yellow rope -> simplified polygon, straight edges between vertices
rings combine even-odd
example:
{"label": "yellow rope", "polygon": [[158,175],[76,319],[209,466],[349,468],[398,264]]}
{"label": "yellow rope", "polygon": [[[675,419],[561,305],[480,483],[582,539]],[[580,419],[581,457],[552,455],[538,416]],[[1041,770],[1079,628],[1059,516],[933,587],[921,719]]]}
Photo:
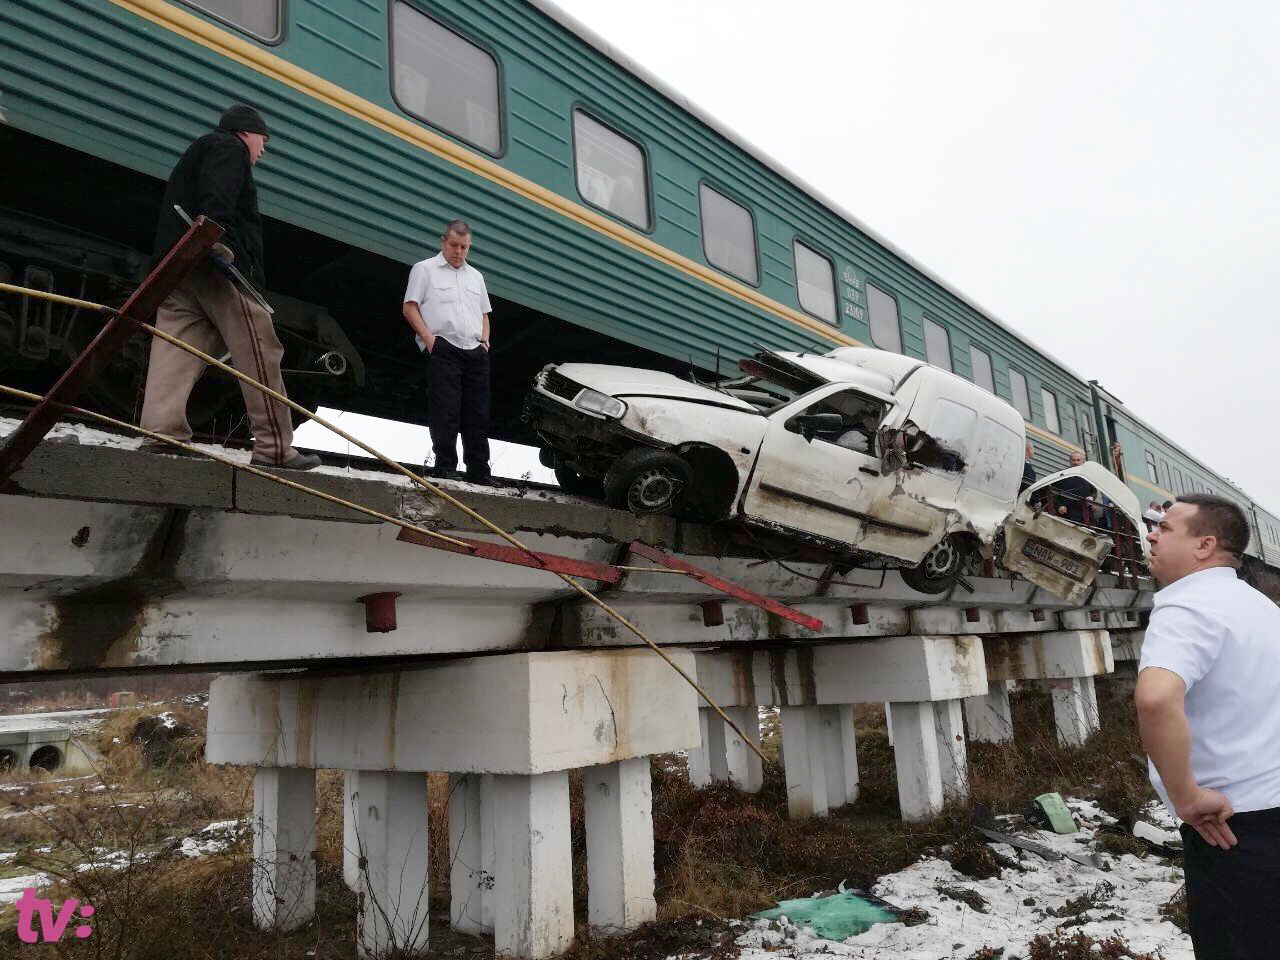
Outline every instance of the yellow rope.
{"label": "yellow rope", "polygon": [[[140,328],[237,379],[322,426],[363,450],[393,470],[448,504],[541,563],[534,552],[513,536],[443,490],[384,454],[280,393],[189,344],[147,323],[128,317]],[[694,679],[676,663],[636,625],[581,584],[566,574],[554,572],[564,583],[622,625],[652,650],[683,678],[732,730],[766,763],[770,762],[759,746],[743,731]],[[0,283],[0,290],[102,311],[115,312],[106,306],[33,289]],[[162,440],[179,443],[128,424],[85,411],[91,415]],[[326,499],[339,500],[319,491],[311,491]],[[215,457],[222,462],[241,467],[233,461]],[[431,536],[439,538],[439,534],[423,530]],[[197,448],[187,447],[198,453],[206,453]],[[404,527],[404,522],[391,520]],[[305,491],[311,489],[293,485]]]}

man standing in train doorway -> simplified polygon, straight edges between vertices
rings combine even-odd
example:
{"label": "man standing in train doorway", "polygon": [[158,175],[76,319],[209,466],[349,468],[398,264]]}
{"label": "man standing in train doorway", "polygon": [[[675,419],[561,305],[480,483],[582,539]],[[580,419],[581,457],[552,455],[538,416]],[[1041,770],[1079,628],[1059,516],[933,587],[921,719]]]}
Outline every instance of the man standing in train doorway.
{"label": "man standing in train doorway", "polygon": [[[285,390],[281,374],[282,347],[267,310],[244,293],[217,262],[232,263],[249,282],[263,283],[262,225],[252,169],[262,155],[270,135],[265,120],[254,107],[237,103],[222,113],[217,129],[194,140],[174,167],[165,190],[157,228],[155,256],[158,262],[188,230],[176,207],[193,218],[204,215],[226,231],[205,262],[197,265],[158,308],[156,327],[206,353],[219,354],[224,343],[235,368],[283,395]],[[186,442],[193,436],[185,413],[189,396],[204,369],[203,361],[156,337],[152,341],[141,421],[142,428]],[[294,450],[290,409],[246,384],[241,385],[253,439],[253,465],[305,470],[319,466],[320,458]],[[157,454],[188,455],[183,449],[150,440],[140,448]]]}
{"label": "man standing in train doorway", "polygon": [[491,306],[482,274],[466,262],[473,238],[468,224],[455,219],[445,227],[439,255],[413,265],[404,296],[403,314],[428,362],[428,420],[434,457],[430,474],[437,478],[458,478],[457,440],[461,431],[467,481],[487,485],[491,484],[488,435],[490,414],[490,318]]}

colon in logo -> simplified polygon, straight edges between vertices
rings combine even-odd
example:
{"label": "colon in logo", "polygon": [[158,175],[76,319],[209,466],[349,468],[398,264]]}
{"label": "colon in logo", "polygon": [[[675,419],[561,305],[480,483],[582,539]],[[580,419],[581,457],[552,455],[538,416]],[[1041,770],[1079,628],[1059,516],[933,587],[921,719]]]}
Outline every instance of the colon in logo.
{"label": "colon in logo", "polygon": [[[24,888],[16,904],[18,915],[18,937],[22,942],[30,944],[60,942],[78,911],[80,918],[87,919],[93,916],[95,908],[74,898],[66,899],[55,916],[51,899],[36,897],[36,888]],[[73,933],[76,938],[85,939],[92,935],[92,927],[87,923],[76,926]],[[39,931],[36,930],[35,918],[39,916]]]}

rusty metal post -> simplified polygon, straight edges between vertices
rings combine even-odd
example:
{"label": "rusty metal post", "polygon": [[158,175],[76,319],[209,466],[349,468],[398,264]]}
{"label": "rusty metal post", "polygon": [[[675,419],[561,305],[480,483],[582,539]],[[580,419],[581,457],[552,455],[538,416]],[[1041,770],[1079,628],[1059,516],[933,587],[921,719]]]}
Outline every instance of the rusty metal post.
{"label": "rusty metal post", "polygon": [[117,314],[111,318],[91,342],[78,356],[0,448],[0,483],[8,480],[59,419],[60,405],[73,402],[122,347],[134,329],[132,321],[151,322],[160,305],[224,234],[223,227],[200,216],[156,267],[135,290]]}
{"label": "rusty metal post", "polygon": [[396,599],[402,594],[398,592],[378,592],[357,597],[357,602],[364,604],[366,619],[366,632],[371,633],[377,632],[382,633],[395,631],[397,627]]}

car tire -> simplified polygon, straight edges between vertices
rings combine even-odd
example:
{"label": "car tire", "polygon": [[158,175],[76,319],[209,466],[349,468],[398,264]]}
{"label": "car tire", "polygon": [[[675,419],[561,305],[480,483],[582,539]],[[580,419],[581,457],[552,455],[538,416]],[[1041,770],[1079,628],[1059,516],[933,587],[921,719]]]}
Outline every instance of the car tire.
{"label": "car tire", "polygon": [[584,477],[571,467],[561,462],[556,462],[553,469],[558,484],[563,491],[570,494],[589,497],[597,499],[603,499],[603,489],[600,479]]}
{"label": "car tire", "polygon": [[669,451],[638,447],[630,450],[618,457],[610,467],[604,478],[605,499],[611,506],[638,514],[673,512],[681,498],[681,494],[692,478],[692,470],[682,457]]}
{"label": "car tire", "polygon": [[957,582],[963,568],[965,557],[964,542],[955,536],[948,536],[932,547],[918,566],[913,568],[903,568],[900,572],[907,585],[919,592],[933,594],[946,592]]}

